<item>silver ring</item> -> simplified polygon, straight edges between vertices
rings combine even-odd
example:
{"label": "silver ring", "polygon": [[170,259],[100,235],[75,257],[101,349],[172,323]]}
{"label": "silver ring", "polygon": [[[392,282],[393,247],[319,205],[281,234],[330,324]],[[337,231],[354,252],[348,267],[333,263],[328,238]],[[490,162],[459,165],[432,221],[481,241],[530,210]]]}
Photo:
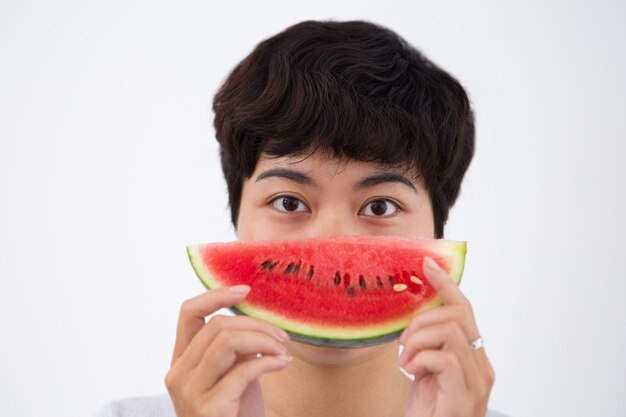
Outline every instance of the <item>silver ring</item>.
{"label": "silver ring", "polygon": [[483,344],[484,345],[482,337],[479,336],[478,338],[474,340],[469,343],[469,346],[472,351],[475,351],[481,348],[483,348]]}

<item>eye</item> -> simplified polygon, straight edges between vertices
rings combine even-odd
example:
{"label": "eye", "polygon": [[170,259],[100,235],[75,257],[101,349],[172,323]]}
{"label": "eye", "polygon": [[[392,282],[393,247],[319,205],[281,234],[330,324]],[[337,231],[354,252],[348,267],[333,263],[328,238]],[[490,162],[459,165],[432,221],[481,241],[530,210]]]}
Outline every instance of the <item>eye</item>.
{"label": "eye", "polygon": [[368,216],[381,217],[387,217],[392,215],[396,213],[398,209],[397,205],[391,201],[386,199],[379,199],[370,201],[366,204],[359,214]]}
{"label": "eye", "polygon": [[308,212],[309,210],[307,206],[303,202],[297,198],[289,196],[280,196],[275,199],[271,202],[272,206],[279,211],[284,212]]}

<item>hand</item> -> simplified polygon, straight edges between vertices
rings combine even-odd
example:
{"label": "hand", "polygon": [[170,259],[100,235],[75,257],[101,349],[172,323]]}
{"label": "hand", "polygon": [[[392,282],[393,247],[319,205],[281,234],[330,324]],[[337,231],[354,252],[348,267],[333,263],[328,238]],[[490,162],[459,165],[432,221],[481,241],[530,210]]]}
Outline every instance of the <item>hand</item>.
{"label": "hand", "polygon": [[[244,299],[250,288],[246,285],[212,290],[184,302],[180,311],[175,345],[170,369],[165,378],[165,383],[178,417],[260,417],[264,415],[264,404],[258,379],[261,375],[282,369],[289,363],[290,359],[285,343],[288,339],[287,333],[262,320],[243,316],[232,317],[220,315],[214,316],[205,323],[205,317],[224,307],[235,305]],[[258,352],[263,356],[257,357]]]}
{"label": "hand", "polygon": [[424,274],[441,298],[443,306],[417,314],[412,320],[402,334],[399,340],[404,349],[398,360],[399,365],[408,373],[416,375],[410,390],[405,417],[485,417],[489,395],[494,382],[494,372],[483,348],[473,351],[469,348],[469,342],[480,337],[470,303],[446,273],[433,259],[426,258],[424,264]]}

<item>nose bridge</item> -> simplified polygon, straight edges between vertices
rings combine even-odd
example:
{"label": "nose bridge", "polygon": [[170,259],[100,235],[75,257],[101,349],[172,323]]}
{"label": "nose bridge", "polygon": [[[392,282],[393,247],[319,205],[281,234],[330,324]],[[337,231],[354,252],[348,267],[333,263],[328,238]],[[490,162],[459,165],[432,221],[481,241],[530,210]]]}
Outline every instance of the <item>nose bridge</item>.
{"label": "nose bridge", "polygon": [[344,235],[358,235],[359,233],[357,219],[347,211],[342,210],[339,208],[329,208],[323,211],[321,210],[312,218],[313,223],[309,229],[309,237],[326,237]]}

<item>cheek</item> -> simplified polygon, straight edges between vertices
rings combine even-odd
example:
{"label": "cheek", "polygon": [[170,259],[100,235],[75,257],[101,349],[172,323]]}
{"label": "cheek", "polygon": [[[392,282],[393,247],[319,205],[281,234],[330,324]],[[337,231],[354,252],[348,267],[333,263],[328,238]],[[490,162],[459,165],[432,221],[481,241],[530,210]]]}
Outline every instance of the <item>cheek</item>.
{"label": "cheek", "polygon": [[261,228],[263,222],[254,222],[254,206],[252,203],[250,193],[248,189],[247,182],[244,183],[242,190],[238,213],[236,232],[239,240],[248,241],[260,240],[255,236],[262,231]]}
{"label": "cheek", "polygon": [[261,240],[267,235],[266,222],[261,221],[261,219],[255,220],[255,214],[253,209],[249,206],[242,204],[240,208],[236,232],[239,240],[246,241],[256,241]]}
{"label": "cheek", "polygon": [[242,213],[237,231],[237,236],[239,240],[246,241],[279,240],[301,238],[300,228],[296,226],[293,222],[286,222],[274,221],[266,213],[258,213],[262,210],[256,210],[257,214],[252,213],[248,215]]}
{"label": "cheek", "polygon": [[435,229],[433,212],[429,200],[422,200],[416,205],[414,210],[403,219],[400,229],[399,235],[408,237],[421,238],[435,238]]}
{"label": "cheek", "polygon": [[426,196],[425,198],[421,198],[417,210],[419,220],[418,223],[421,234],[420,238],[421,237],[434,238],[435,232],[434,216],[431,201],[424,190],[422,197]]}

